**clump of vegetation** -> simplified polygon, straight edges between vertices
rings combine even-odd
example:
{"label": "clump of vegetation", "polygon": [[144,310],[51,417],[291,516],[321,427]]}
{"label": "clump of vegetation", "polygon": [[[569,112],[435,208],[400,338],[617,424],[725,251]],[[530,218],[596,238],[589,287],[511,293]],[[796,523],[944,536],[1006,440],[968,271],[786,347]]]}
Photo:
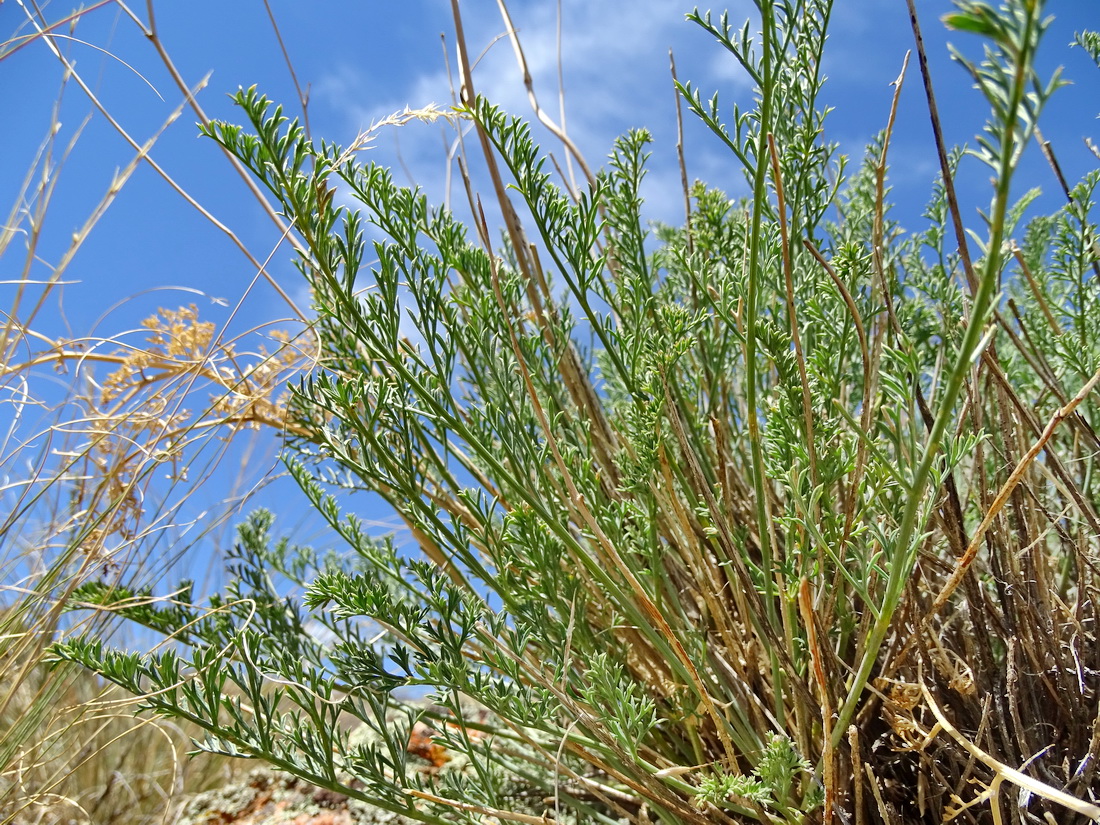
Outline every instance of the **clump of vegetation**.
{"label": "clump of vegetation", "polygon": [[[227,592],[198,607],[185,589],[165,605],[137,593],[86,584],[79,594],[165,634],[176,643],[150,656],[110,649],[94,639],[68,641],[55,650],[143,697],[145,708],[205,729],[204,751],[260,759],[312,783],[420,821],[751,822],[1071,822],[1097,818],[1098,697],[1096,404],[1090,393],[1100,378],[1097,245],[1091,214],[1100,173],[1088,174],[1056,213],[1024,219],[1035,195],[1013,196],[1012,178],[1060,77],[1039,77],[1033,60],[1046,23],[1041,1],[961,2],[946,24],[984,40],[980,61],[957,54],[991,108],[986,130],[969,153],[938,146],[943,165],[920,233],[902,234],[885,202],[889,125],[853,169],[824,141],[821,61],[832,4],[827,0],[759,0],[757,24],[689,15],[735,57],[757,88],[756,106],[724,120],[719,102],[683,85],[683,98],[743,167],[752,194],[738,201],[699,183],[684,193],[690,208],[684,227],[645,229],[639,193],[650,135],[637,130],[617,140],[606,167],[575,192],[555,186],[525,124],[477,97],[465,62],[463,114],[475,123],[505,227],[499,241],[471,187],[468,225],[337,145],[315,143],[254,89],[236,95],[249,129],[218,122],[205,130],[268,187],[300,239],[300,268],[312,288],[322,368],[293,388],[289,468],[348,551],[325,557],[271,538],[272,516],[259,512],[242,527]],[[401,515],[416,542],[412,550],[370,536],[332,490],[374,493]],[[977,223],[960,211],[952,183],[958,165],[986,164],[992,197]],[[431,723],[436,745],[467,764],[465,771],[430,770],[409,757],[409,736],[417,723]],[[430,693],[431,704],[401,699],[412,690]],[[376,734],[352,739],[355,724]]]}

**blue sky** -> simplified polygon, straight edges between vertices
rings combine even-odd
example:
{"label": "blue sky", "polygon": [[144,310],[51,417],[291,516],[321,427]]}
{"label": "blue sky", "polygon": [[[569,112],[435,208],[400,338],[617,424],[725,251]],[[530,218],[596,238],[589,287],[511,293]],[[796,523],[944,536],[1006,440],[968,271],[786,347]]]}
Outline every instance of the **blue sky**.
{"label": "blue sky", "polygon": [[[668,0],[563,2],[562,47],[569,131],[592,163],[599,164],[617,134],[643,124],[655,133],[648,205],[652,217],[675,222],[680,216],[667,50],[675,49],[680,75],[706,92],[718,88],[727,104],[751,94],[734,61],[699,28],[684,21],[685,6]],[[363,126],[403,107],[451,102],[440,35],[453,47],[449,1],[440,0],[399,3],[275,3],[271,3],[300,79],[311,86],[310,119],[315,135],[347,144]],[[68,272],[95,291],[96,301],[69,304],[74,331],[84,333],[107,295],[121,299],[149,286],[186,285],[232,300],[252,277],[230,245],[146,167],[137,171]],[[156,19],[166,47],[188,83],[212,75],[199,100],[212,117],[237,118],[225,95],[252,83],[293,111],[295,94],[262,3],[158,3]],[[912,41],[903,0],[843,0],[837,4],[826,65],[826,99],[837,108],[828,122],[829,136],[854,156],[885,122],[893,80]],[[61,43],[108,108],[139,142],[148,138],[182,99],[140,31],[111,4],[85,17],[72,35],[112,53],[119,61],[78,42]],[[258,251],[268,251],[277,236],[209,142],[198,138],[189,110],[162,136],[152,154],[179,183]],[[60,66],[40,42],[0,63],[0,89],[9,109],[0,192],[13,193],[43,135],[57,94]],[[1079,86],[1055,97],[1046,128],[1072,180],[1091,161],[1080,138],[1092,133],[1100,103],[1096,71],[1082,52],[1063,49],[1074,29],[1099,23],[1088,2],[1050,2],[1057,17],[1046,48]],[[93,117],[64,167],[50,220],[60,247],[134,153],[101,117]],[[893,154],[893,181],[899,202],[921,202],[935,167],[915,62],[909,72]],[[956,141],[965,141],[980,129],[986,113],[961,70],[947,61],[940,15],[951,6],[937,0],[920,0],[940,103]],[[441,200],[445,165],[441,127],[416,125],[381,133],[372,157],[398,167],[398,152],[417,183]],[[556,3],[524,1],[511,4],[543,106],[556,114]],[[478,89],[513,114],[530,113],[507,40],[498,40],[479,66]],[[689,174],[736,192],[740,177],[713,138],[688,119]],[[464,3],[471,50],[478,53],[503,31],[495,2]],[[62,132],[68,135],[91,108],[71,83],[62,109]],[[4,3],[0,16],[5,31],[15,31],[23,14],[16,3]],[[976,39],[956,32],[950,39],[974,53]],[[272,296],[266,308],[278,316],[280,301]],[[50,20],[63,15],[63,6],[51,6]],[[288,287],[296,286],[295,276],[284,267]],[[1050,186],[1040,167],[1035,182]]]}
{"label": "blue sky", "polygon": [[[46,335],[111,336],[133,329],[156,308],[196,303],[204,318],[223,324],[241,301],[230,330],[240,331],[288,317],[287,305],[264,283],[248,290],[256,271],[228,239],[142,163],[64,272],[70,284],[35,323]],[[704,91],[720,90],[726,107],[752,93],[732,58],[683,15],[691,8],[668,0],[565,0],[561,5],[561,47],[569,131],[592,165],[599,166],[614,137],[631,127],[648,126],[655,138],[646,198],[649,218],[675,223],[682,219],[668,50],[676,53],[679,76]],[[455,64],[449,0],[338,3],[270,1],[300,81],[310,87],[309,115],[314,135],[346,144],[365,126],[397,110],[451,102],[440,34]],[[226,94],[250,84],[295,112],[297,97],[262,1],[155,3],[159,34],[183,77],[191,85],[211,73],[199,102],[213,118],[239,119]],[[912,40],[904,0],[837,0],[826,66],[826,100],[835,107],[826,135],[854,157],[886,121],[894,80]],[[110,112],[141,143],[154,133],[183,99],[148,40],[116,4],[109,3],[84,17],[58,44]],[[67,145],[86,116],[91,116],[61,169],[31,278],[45,278],[133,151],[70,81],[60,105],[60,145]],[[150,153],[181,186],[235,232],[260,261],[277,248],[280,236],[211,141],[198,138],[191,111],[184,111]],[[1094,0],[1051,0],[1047,9],[1057,16],[1042,56],[1047,70],[1061,63],[1076,86],[1056,94],[1044,126],[1071,183],[1095,164],[1082,139],[1100,136],[1100,74],[1080,49],[1065,49],[1075,29],[1100,25]],[[7,114],[1,139],[0,194],[9,209],[49,127],[63,73],[58,59],[38,40],[0,62],[0,92]],[[897,218],[915,228],[936,167],[915,59],[911,63],[891,157]],[[979,45],[973,36],[945,33],[938,19],[951,5],[939,0],[918,0],[939,100],[951,143],[967,141],[980,129],[988,112],[960,68],[947,59],[947,38],[974,56]],[[479,91],[515,115],[531,115],[509,44],[495,2],[462,3],[472,53],[489,49],[474,74]],[[398,170],[397,179],[421,184],[437,203],[445,197],[446,164],[442,126],[415,125],[380,132],[371,157]],[[543,107],[557,115],[557,3],[514,0],[510,4]],[[738,194],[740,173],[715,139],[685,114],[689,175]],[[1048,209],[1059,205],[1055,181],[1034,150],[1017,188],[1044,187]],[[22,2],[0,3],[0,30],[7,37],[33,32]],[[968,207],[984,206],[988,197],[985,172],[973,161],[961,180]],[[270,270],[305,309],[305,291],[286,254],[276,251]],[[4,282],[19,277],[24,261],[11,249],[2,260]],[[276,470],[273,442],[262,446],[263,458],[249,472]],[[50,22],[70,14],[70,6],[54,3],[44,10]],[[734,23],[749,15],[749,2],[730,4]],[[283,505],[294,492],[283,487],[269,498]],[[145,4],[133,8],[146,19]]]}

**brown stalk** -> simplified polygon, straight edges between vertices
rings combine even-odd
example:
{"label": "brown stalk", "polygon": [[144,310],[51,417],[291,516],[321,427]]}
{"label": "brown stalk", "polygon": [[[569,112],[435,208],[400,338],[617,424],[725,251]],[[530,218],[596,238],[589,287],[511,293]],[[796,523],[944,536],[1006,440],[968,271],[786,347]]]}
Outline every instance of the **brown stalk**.
{"label": "brown stalk", "polygon": [[884,135],[882,150],[875,168],[875,212],[872,230],[872,260],[886,301],[892,302],[892,296],[886,282],[886,270],[883,258],[884,238],[885,181],[887,170],[887,155],[894,129],[902,90],[910,55],[907,50],[899,75],[892,84],[894,88],[887,124]]}
{"label": "brown stalk", "polygon": [[304,130],[307,138],[312,138],[312,132],[309,120],[309,89],[303,90],[291,59],[269,0],[263,0],[264,6],[296,92],[302,112]]}
{"label": "brown stalk", "polygon": [[[146,156],[146,161],[184,200],[227,236],[256,268],[302,322],[307,322],[306,316],[272,276],[259,263],[235,233],[202,206],[164,171],[151,157]],[[148,0],[149,26],[145,26],[139,18],[120,0],[114,0],[119,6],[145,32],[146,36],[153,44],[166,68],[203,124],[207,126],[211,123],[193,94],[205,85],[206,79],[193,90],[186,84],[160,41],[155,22],[152,0]],[[282,232],[287,233],[289,229],[268,201],[243,165],[227,151],[223,150],[230,163],[238,172],[258,202]],[[51,49],[73,75],[96,108],[131,146],[138,148],[137,144],[106,110],[84,81],[76,74],[74,69],[51,43]],[[293,235],[289,235],[292,244],[299,253],[305,252]]]}
{"label": "brown stalk", "polygon": [[817,686],[820,698],[820,710],[824,744],[822,756],[825,797],[822,822],[827,825],[833,821],[836,802],[836,757],[831,742],[831,730],[833,718],[832,703],[829,692],[829,683],[824,670],[817,634],[815,612],[813,606],[813,598],[809,582],[804,576],[800,581],[798,595],[798,607],[806,634],[806,642],[811,660],[811,671]]}
{"label": "brown stalk", "polygon": [[[1032,366],[1040,365],[1041,369],[1037,371],[1059,403],[1064,404],[1068,401],[1068,396],[1042,349],[1036,345],[1031,333],[1024,321],[1014,300],[1008,299],[1008,305],[1016,320],[1023,335],[1035,356],[1035,360],[1027,359]],[[1094,449],[1100,452],[1100,437],[1085,418],[1078,413],[1074,413],[1070,421],[1075,430],[1084,438],[1089,441]],[[1013,342],[1018,345],[1018,339],[1013,338]]]}
{"label": "brown stalk", "polygon": [[[728,518],[749,524],[751,519],[751,512],[745,503],[749,501],[750,494],[744,479],[736,473],[736,467],[730,452],[730,443],[729,422],[723,418],[711,418],[711,430],[714,435],[716,455],[720,473],[718,481],[723,494],[723,500]],[[726,578],[729,582],[740,616],[748,615],[748,607],[741,588],[734,586],[740,579],[733,579],[727,573]],[[728,547],[719,542],[716,551],[721,550],[724,554]],[[727,563],[734,560],[726,558]],[[738,502],[743,505],[738,509]]]}
{"label": "brown stalk", "polygon": [[684,565],[693,575],[693,595],[701,596],[724,644],[731,651],[740,647],[733,630],[733,620],[723,608],[724,603],[719,597],[731,584],[713,557],[698,540],[693,541],[692,536],[696,532],[682,503],[675,492],[676,486],[672,476],[666,452],[662,446],[660,452],[660,465],[670,503],[684,530]]}
{"label": "brown stalk", "polygon": [[[493,148],[485,131],[477,123],[477,132],[494,190],[495,197],[501,209],[511,244],[528,286],[528,294],[537,309],[542,305],[533,291],[533,285],[537,283],[548,306],[553,304],[552,300],[532,245],[527,242],[519,217],[507,195]],[[615,463],[608,458],[613,452],[610,429],[599,405],[595,391],[579,366],[575,349],[571,346],[566,348],[566,359],[562,366],[563,375],[579,408],[588,411],[599,426],[592,433],[602,435],[607,445],[595,444],[598,450],[602,447],[607,460],[605,467],[612,468]],[[455,23],[459,73],[461,80],[460,100],[467,106],[472,105],[475,95],[471,66],[469,61],[461,14],[457,0],[452,0],[452,10]],[[544,335],[552,333],[540,312],[535,315],[542,323]],[[505,5],[501,2],[502,13],[506,16],[510,33],[514,34]],[[564,134],[561,138],[568,147],[573,145]],[[488,249],[489,240],[486,234],[481,240]],[[586,165],[581,161],[587,175],[591,178]],[[518,39],[513,39],[513,45],[518,47]],[[476,216],[479,211],[471,204]]]}
{"label": "brown stalk", "polygon": [[589,424],[587,431],[603,472],[604,489],[609,498],[619,498],[620,472],[614,456],[620,445],[608,420],[603,406],[587,373],[583,368],[576,347],[570,339],[560,343],[555,332],[560,322],[558,311],[550,292],[536,247],[532,243],[529,248],[533,270],[537,276],[537,282],[545,302],[539,300],[539,294],[529,286],[527,291],[535,310],[535,320],[552,350],[561,349],[564,342],[564,351],[558,363],[559,372],[575,406],[582,413],[581,420]]}
{"label": "brown stalk", "polygon": [[1051,366],[1036,343],[1022,317],[1014,300],[1010,298],[1006,303],[1017,323],[1020,335],[1011,327],[1000,312],[996,312],[996,319],[1020,354],[1046,386],[1049,391],[1061,405],[1068,401],[1068,396]]}
{"label": "brown stalk", "polygon": [[513,23],[505,1],[497,0],[498,7],[506,28],[507,34],[512,45],[530,104],[537,118],[564,146],[580,167],[589,186],[594,188],[596,180],[583,156],[565,130],[551,119],[539,105],[534,89],[533,80],[530,73],[518,34]]}
{"label": "brown stalk", "polygon": [[863,781],[863,776],[858,729],[855,725],[850,725],[848,731],[849,751],[851,755],[852,765],[852,781],[854,788],[855,825],[866,825],[866,820]]}
{"label": "brown stalk", "polygon": [[676,150],[684,199],[686,238],[686,245],[689,255],[693,253],[694,248],[689,184],[686,165],[683,131],[683,125],[681,96],[679,91],[675,60],[671,47],[669,51],[670,70],[674,88],[677,135]]}
{"label": "brown stalk", "polygon": [[117,0],[101,0],[92,5],[78,10],[50,24],[40,27],[36,26],[37,30],[34,34],[23,36],[20,44],[0,54],[0,60],[6,59],[35,41],[66,25],[74,23],[89,13],[109,4],[117,2]]}
{"label": "brown stalk", "polygon": [[974,533],[964,555],[957,561],[954,572],[931,606],[923,621],[927,621],[944,606],[965,575],[976,557],[980,541],[1038,454],[1043,450],[1057,428],[1085,399],[1100,381],[1099,369],[1074,397],[1051,417],[1043,431],[1028,451],[1020,460],[998,493],[979,526]]}
{"label": "brown stalk", "polygon": [[928,105],[928,109],[948,205],[963,270],[972,296],[977,292],[978,284],[969,252],[964,225],[957,197],[932,84],[931,76],[914,0],[906,0],[913,32]]}
{"label": "brown stalk", "polygon": [[881,820],[888,825],[898,825],[898,818],[893,808],[887,805],[882,796],[880,787],[881,783],[874,771],[870,763],[864,765],[873,796],[876,802]]}
{"label": "brown stalk", "polygon": [[811,241],[803,238],[803,245],[818,262],[830,277],[839,291],[854,322],[859,340],[863,366],[865,387],[871,378],[868,373],[870,369],[870,356],[867,336],[859,310],[846,286],[836,273],[831,265]]}
{"label": "brown stalk", "polygon": [[1034,297],[1039,305],[1052,331],[1057,337],[1062,331],[1042,293],[1017,243],[1014,240],[1011,244],[1011,251],[1025,277]]}
{"label": "brown stalk", "polygon": [[[1035,136],[1043,155],[1051,168],[1068,203],[1072,204],[1074,201],[1071,188],[1070,188],[1055,154],[1051,142],[1045,139],[1037,124],[1035,130]],[[1094,273],[1100,279],[1100,262],[1094,259],[1091,265]]]}
{"label": "brown stalk", "polygon": [[[549,335],[551,340],[555,340],[552,331],[546,323],[536,283],[540,284],[544,293],[549,299],[549,292],[541,268],[538,264],[537,249],[532,244],[528,248],[531,255],[532,269],[538,279],[527,279],[527,294],[535,308],[536,318],[541,320],[544,331],[544,336]],[[477,218],[474,222],[483,247],[491,252],[491,244],[489,231],[479,197],[474,194],[472,181],[466,171],[465,165],[460,158],[459,163],[462,179],[472,212]],[[568,494],[553,477],[547,475],[547,480],[554,488],[555,493],[560,500],[568,500]],[[578,569],[581,576],[594,586],[589,572],[582,564]],[[511,206],[503,203],[502,207],[510,208]],[[485,475],[478,470],[477,476]],[[504,315],[505,319],[512,316]]]}

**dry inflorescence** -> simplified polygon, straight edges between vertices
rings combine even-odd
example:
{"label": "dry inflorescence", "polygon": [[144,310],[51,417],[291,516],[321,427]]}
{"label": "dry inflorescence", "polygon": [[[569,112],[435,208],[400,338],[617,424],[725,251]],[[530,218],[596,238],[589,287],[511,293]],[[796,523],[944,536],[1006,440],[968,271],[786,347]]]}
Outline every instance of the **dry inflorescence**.
{"label": "dry inflorescence", "polygon": [[[124,542],[132,541],[140,532],[149,475],[162,470],[169,481],[188,481],[189,446],[215,432],[224,440],[241,430],[266,427],[283,434],[287,428],[287,380],[313,363],[313,347],[308,332],[294,336],[280,329],[267,333],[276,346],[270,352],[265,344],[244,355],[217,336],[215,323],[201,320],[194,304],[174,310],[162,309],[142,323],[148,334],[144,342],[99,359],[118,365],[98,386],[96,393],[75,401],[84,405],[85,415],[66,424],[67,433],[84,438],[83,467],[72,473],[78,502],[91,528],[83,540],[86,547],[101,553],[111,535]],[[58,347],[58,353],[89,367],[91,363],[83,348]],[[88,386],[96,387],[94,378],[88,376]]]}

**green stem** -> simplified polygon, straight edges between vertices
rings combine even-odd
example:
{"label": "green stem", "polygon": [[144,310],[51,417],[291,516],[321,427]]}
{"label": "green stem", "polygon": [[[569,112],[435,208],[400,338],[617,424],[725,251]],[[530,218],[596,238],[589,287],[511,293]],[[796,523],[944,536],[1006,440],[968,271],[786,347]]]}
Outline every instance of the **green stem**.
{"label": "green stem", "polygon": [[[749,239],[749,253],[747,295],[748,312],[745,344],[747,421],[752,460],[751,469],[755,497],[757,528],[760,543],[765,607],[769,623],[778,633],[781,629],[775,603],[774,561],[768,512],[764,460],[757,405],[756,328],[759,300],[763,216],[766,210],[767,192],[766,181],[770,160],[767,143],[771,123],[776,69],[773,63],[777,58],[774,52],[775,23],[773,2],[768,1],[760,5],[762,15],[763,81],[760,91],[761,101],[759,130],[757,141],[753,187],[753,206]],[[776,652],[770,651],[776,719],[785,719],[783,695],[783,675]]]}
{"label": "green stem", "polygon": [[1002,250],[1011,183],[1016,156],[1015,135],[1030,69],[1034,27],[1038,24],[1038,4],[1029,4],[1022,51],[1017,55],[1011,96],[1001,126],[1003,133],[991,220],[988,251],[973,305],[973,311],[939,405],[939,411],[931,428],[922,459],[914,474],[898,535],[889,561],[888,576],[882,609],[870,632],[863,656],[837,717],[830,739],[833,747],[840,746],[888,632],[916,559],[916,548],[911,546],[917,525],[917,519],[947,426],[953,420],[956,403],[964,385],[989,315],[1003,260]]}

